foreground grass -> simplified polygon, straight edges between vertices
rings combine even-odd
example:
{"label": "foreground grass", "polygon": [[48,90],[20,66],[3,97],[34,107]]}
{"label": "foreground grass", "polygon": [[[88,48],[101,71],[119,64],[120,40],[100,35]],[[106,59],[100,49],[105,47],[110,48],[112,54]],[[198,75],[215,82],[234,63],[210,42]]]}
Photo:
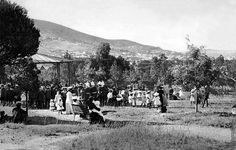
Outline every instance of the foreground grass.
{"label": "foreground grass", "polygon": [[225,128],[231,128],[233,120],[235,120],[235,116],[229,113],[223,112],[210,112],[212,113],[206,112],[200,112],[198,113],[178,114],[167,116],[166,117],[167,121],[171,121],[177,124],[185,124],[183,125],[195,124],[199,125],[216,127]]}
{"label": "foreground grass", "polygon": [[123,127],[119,129],[115,129],[105,132],[98,132],[91,134],[81,136],[73,140],[66,141],[62,141],[59,145],[61,148],[61,150],[71,150],[84,149],[103,150],[124,149],[122,150],[131,149],[135,150],[156,149],[174,149],[189,150],[193,150],[200,149],[198,150],[213,149],[224,149],[229,150],[233,147],[227,146],[223,143],[218,142],[213,140],[205,139],[198,137],[188,137],[183,134],[178,133],[173,131],[168,133],[160,130],[155,130],[147,126],[141,125],[130,125]]}

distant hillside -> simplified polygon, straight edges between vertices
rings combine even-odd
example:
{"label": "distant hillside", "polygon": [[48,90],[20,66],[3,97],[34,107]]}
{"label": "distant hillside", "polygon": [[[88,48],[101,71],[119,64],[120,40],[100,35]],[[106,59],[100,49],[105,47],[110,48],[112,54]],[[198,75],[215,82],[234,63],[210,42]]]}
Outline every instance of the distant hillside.
{"label": "distant hillside", "polygon": [[215,58],[221,55],[223,55],[225,58],[230,59],[236,58],[236,50],[219,50],[207,49],[206,52],[207,55],[212,57],[216,57]]}
{"label": "distant hillside", "polygon": [[41,53],[56,56],[62,56],[67,50],[72,53],[73,53],[75,57],[87,57],[96,53],[96,48],[100,42],[106,42],[110,43],[111,47],[111,54],[117,56],[121,55],[126,58],[132,58],[149,59],[162,53],[164,53],[170,58],[176,57],[180,58],[184,57],[182,53],[166,50],[164,50],[159,47],[144,45],[131,41],[122,39],[116,40],[111,40],[98,37],[77,31],[61,25],[46,21],[39,20],[35,20],[35,26],[40,30],[41,38],[40,36],[41,45],[40,43],[39,53]]}

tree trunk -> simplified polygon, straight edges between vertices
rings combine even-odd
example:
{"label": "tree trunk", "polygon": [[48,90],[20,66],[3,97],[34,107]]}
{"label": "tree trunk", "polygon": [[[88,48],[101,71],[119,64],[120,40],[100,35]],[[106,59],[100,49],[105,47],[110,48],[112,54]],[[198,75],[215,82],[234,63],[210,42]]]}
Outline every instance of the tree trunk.
{"label": "tree trunk", "polygon": [[198,112],[198,95],[195,102],[195,112]]}
{"label": "tree trunk", "polygon": [[30,92],[26,91],[26,116],[27,114],[26,119],[28,116],[28,103],[29,97],[29,93]]}

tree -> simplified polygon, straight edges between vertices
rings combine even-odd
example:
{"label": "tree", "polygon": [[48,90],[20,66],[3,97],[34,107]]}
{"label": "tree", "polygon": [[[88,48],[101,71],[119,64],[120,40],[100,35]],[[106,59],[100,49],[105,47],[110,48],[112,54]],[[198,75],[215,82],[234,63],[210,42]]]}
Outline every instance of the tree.
{"label": "tree", "polygon": [[22,58],[36,54],[38,50],[39,42],[39,36],[40,38],[39,30],[35,28],[33,20],[28,18],[27,13],[27,11],[22,7],[18,5],[7,0],[1,0],[0,3],[0,61],[0,66],[4,66],[5,64],[9,64],[13,62],[17,59]]}
{"label": "tree", "polygon": [[105,43],[103,42],[99,44],[96,54],[96,57],[99,59],[108,59],[111,48],[110,49],[110,44],[109,43]]}
{"label": "tree", "polygon": [[112,65],[110,70],[111,78],[110,78],[112,85],[116,87],[116,88],[120,88],[122,85],[124,79],[123,77],[123,73],[119,66],[118,66],[116,61],[114,61],[114,63]]}
{"label": "tree", "polygon": [[215,59],[215,63],[217,67],[219,67],[223,66],[224,62],[224,57],[225,56],[221,55],[219,56]]}
{"label": "tree", "polygon": [[171,65],[172,67],[171,61],[167,60],[169,58],[164,55],[166,54],[160,54],[159,57],[153,57],[152,59],[152,63],[150,71],[150,76],[155,84],[161,83],[166,84],[171,84],[172,80],[173,82],[171,75],[171,70],[170,72]]}
{"label": "tree", "polygon": [[34,93],[38,91],[39,87],[39,83],[38,76],[40,73],[40,69],[39,71],[36,65],[31,58],[28,57],[28,58],[21,59],[17,65],[16,63],[13,67],[12,65],[13,72],[12,70],[12,78],[16,84],[18,84],[21,90],[21,91],[25,91],[26,95],[26,110],[28,114],[28,105],[27,100],[28,102],[28,96],[29,92],[34,92]]}

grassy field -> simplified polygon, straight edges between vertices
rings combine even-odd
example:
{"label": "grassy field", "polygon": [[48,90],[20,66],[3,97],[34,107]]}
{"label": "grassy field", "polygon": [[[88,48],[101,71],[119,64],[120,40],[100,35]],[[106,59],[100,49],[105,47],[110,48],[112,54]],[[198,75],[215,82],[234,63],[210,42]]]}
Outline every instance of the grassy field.
{"label": "grassy field", "polygon": [[227,150],[231,150],[232,146],[228,144],[208,139],[197,137],[189,137],[183,134],[176,132],[164,132],[160,129],[158,130],[154,130],[148,126],[140,125],[130,125],[114,130],[109,131],[104,133],[99,132],[81,137],[75,138],[73,140],[65,141],[59,144],[62,150],[75,150],[80,149],[109,150],[118,149],[127,150],[125,149],[134,150],[156,149],[181,150],[204,150],[209,149],[220,150],[222,149]]}
{"label": "grassy field", "polygon": [[[202,149],[222,149],[231,150],[233,146],[226,142],[213,140],[214,138],[206,139],[206,137],[193,135],[187,136],[185,133],[172,131],[167,132],[162,130],[159,126],[172,125],[185,125],[190,126],[195,125],[216,127],[228,129],[232,127],[232,120],[236,119],[231,113],[231,108],[236,101],[235,97],[231,96],[225,97],[211,97],[209,101],[211,105],[207,108],[200,108],[198,113],[194,113],[194,105],[191,106],[188,100],[174,101],[169,101],[168,112],[164,114],[160,114],[156,108],[126,107],[102,107],[102,110],[106,119],[106,123],[105,126],[95,125],[89,125],[88,121],[80,119],[77,115],[75,123],[72,115],[62,115],[58,116],[57,112],[53,112],[48,110],[29,110],[29,120],[28,125],[8,123],[0,124],[0,149],[39,149],[69,149],[73,150],[78,149],[187,149]],[[0,107],[0,110],[4,110],[9,115],[11,115],[11,107]]]}
{"label": "grassy field", "polygon": [[200,104],[199,107],[199,112],[197,113],[194,112],[194,108],[193,104],[192,107],[187,101],[183,101],[179,103],[174,104],[169,108],[172,114],[173,115],[168,115],[165,117],[167,121],[169,121],[175,124],[182,124],[186,125],[195,124],[200,125],[217,127],[224,128],[231,128],[232,126],[232,121],[236,119],[235,118],[236,116],[231,114],[231,110],[233,105],[236,104],[236,98],[235,96],[231,96],[219,97],[212,96],[209,101],[210,103],[209,107],[202,108]]}

